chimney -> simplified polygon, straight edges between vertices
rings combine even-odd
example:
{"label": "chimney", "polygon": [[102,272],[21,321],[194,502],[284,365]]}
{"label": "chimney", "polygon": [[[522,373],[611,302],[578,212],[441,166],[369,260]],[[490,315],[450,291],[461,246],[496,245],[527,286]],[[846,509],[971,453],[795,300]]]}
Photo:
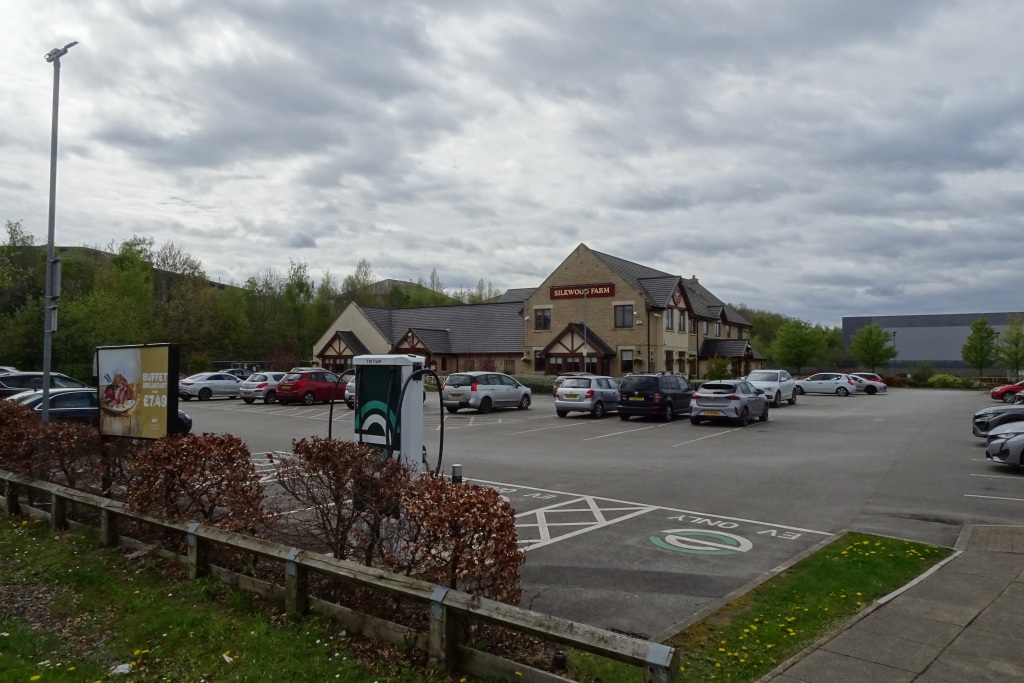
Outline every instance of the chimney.
{"label": "chimney", "polygon": [[691,285],[692,284],[699,284],[699,281],[696,275],[693,275],[690,280]]}

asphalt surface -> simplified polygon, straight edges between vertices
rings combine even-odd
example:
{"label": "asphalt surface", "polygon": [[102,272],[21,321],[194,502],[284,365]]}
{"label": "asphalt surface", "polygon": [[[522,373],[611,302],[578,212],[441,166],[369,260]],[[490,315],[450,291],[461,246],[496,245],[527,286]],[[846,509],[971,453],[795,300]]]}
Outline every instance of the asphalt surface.
{"label": "asphalt surface", "polygon": [[[444,472],[459,462],[467,479],[497,487],[516,508],[520,542],[529,555],[523,569],[524,605],[548,613],[645,637],[656,637],[838,532],[848,528],[953,547],[964,524],[1017,524],[1024,509],[1024,474],[985,461],[982,441],[971,435],[970,417],[976,409],[994,404],[985,393],[932,390],[895,390],[880,396],[801,396],[796,405],[771,409],[769,421],[744,428],[635,419],[624,423],[613,415],[597,422],[584,415],[556,418],[551,398],[537,395],[530,411],[445,414]],[[327,434],[327,406],[246,405],[237,400],[182,403],[195,420],[194,431],[230,432],[244,439],[260,465],[263,452],[289,450],[293,438]],[[436,463],[439,414],[435,396],[429,396],[423,418],[429,460]],[[351,435],[352,413],[341,403],[335,407],[334,437]]]}

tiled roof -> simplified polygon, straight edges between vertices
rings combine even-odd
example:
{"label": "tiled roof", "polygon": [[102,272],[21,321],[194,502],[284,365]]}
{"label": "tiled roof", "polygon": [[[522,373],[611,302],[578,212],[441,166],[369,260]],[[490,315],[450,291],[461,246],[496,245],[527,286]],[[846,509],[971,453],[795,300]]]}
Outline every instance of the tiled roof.
{"label": "tiled roof", "polygon": [[[591,346],[604,355],[616,355],[615,349],[610,346],[591,329],[587,327],[586,334],[586,342],[588,346]],[[582,323],[569,323],[567,327],[583,337],[584,329]]]}
{"label": "tiled roof", "polygon": [[644,291],[655,306],[662,307],[667,306],[681,281],[680,276],[660,276],[656,277],[648,277],[640,278],[639,281]]}
{"label": "tiled roof", "polygon": [[664,306],[667,299],[660,301],[654,298],[642,281],[646,279],[661,280],[667,278],[674,278],[678,281],[678,276],[662,271],[596,251],[591,251],[595,256],[637,290],[645,293],[645,297],[650,305]]}
{"label": "tiled roof", "polygon": [[517,289],[509,289],[496,300],[496,303],[525,302],[536,290],[536,288],[519,288]]}
{"label": "tiled roof", "polygon": [[450,353],[521,353],[523,349],[523,337],[524,321],[519,312],[522,308],[522,302],[507,302],[403,309],[361,308],[363,313],[392,345],[396,344],[409,329],[444,330],[449,334]]}
{"label": "tiled roof", "polygon": [[742,357],[750,347],[747,340],[719,339],[705,339],[702,344],[698,354],[699,358],[733,358]]}
{"label": "tiled roof", "polygon": [[368,354],[369,350],[365,346],[359,339],[354,332],[348,331],[338,331],[337,335],[355,354],[359,355]]}
{"label": "tiled roof", "polygon": [[449,331],[445,329],[411,328],[411,330],[423,343],[431,353],[452,353],[452,345]]}
{"label": "tiled roof", "polygon": [[752,326],[752,323],[747,320],[734,309],[723,302],[699,283],[691,279],[683,282],[691,296],[695,295],[702,300],[709,313],[708,317],[719,318],[724,311],[726,319],[731,323],[739,325]]}

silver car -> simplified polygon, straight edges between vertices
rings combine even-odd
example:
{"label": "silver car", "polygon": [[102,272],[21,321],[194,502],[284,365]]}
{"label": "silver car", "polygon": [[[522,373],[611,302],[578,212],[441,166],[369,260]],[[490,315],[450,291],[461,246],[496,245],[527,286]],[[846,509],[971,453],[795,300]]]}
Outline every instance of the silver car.
{"label": "silver car", "polygon": [[804,379],[795,381],[796,393],[802,395],[806,393],[814,393],[835,394],[841,396],[847,396],[856,393],[856,384],[851,377],[842,373],[825,372],[812,375]]}
{"label": "silver car", "polygon": [[482,413],[489,413],[493,408],[506,407],[524,410],[529,408],[532,400],[532,391],[512,377],[501,373],[482,371],[469,372],[452,374],[447,377],[442,389],[443,403],[448,412],[454,413],[463,408],[473,408]]}
{"label": "silver car", "polygon": [[246,404],[253,404],[257,399],[269,404],[276,402],[276,390],[277,386],[287,373],[283,372],[261,372],[252,374],[239,386],[239,395]]}
{"label": "silver car", "polygon": [[749,382],[756,388],[762,390],[769,399],[772,407],[779,407],[784,399],[791,405],[795,404],[797,395],[795,382],[790,374],[784,370],[761,369],[753,371],[743,379]]}
{"label": "silver car", "polygon": [[727,420],[741,427],[746,427],[755,416],[761,422],[768,421],[769,402],[763,391],[744,380],[717,380],[705,382],[691,398],[690,409],[690,420],[692,425],[698,425],[704,420]]}
{"label": "silver car", "polygon": [[569,412],[586,412],[595,418],[602,418],[608,411],[617,410],[618,394],[618,385],[614,378],[607,376],[577,376],[565,378],[555,393],[555,407],[558,417],[566,417]]}
{"label": "silver car", "polygon": [[849,374],[848,377],[853,380],[856,386],[856,391],[862,393],[869,395],[873,395],[887,392],[887,385],[882,382],[870,379],[862,375]]}
{"label": "silver car", "polygon": [[200,400],[208,400],[216,396],[218,397],[237,398],[242,380],[232,374],[217,372],[206,372],[196,374],[179,381],[179,397],[187,401],[194,397]]}
{"label": "silver car", "polygon": [[997,439],[988,443],[986,449],[986,458],[994,462],[1019,467],[1024,467],[1024,434],[1014,434],[1005,439]]}

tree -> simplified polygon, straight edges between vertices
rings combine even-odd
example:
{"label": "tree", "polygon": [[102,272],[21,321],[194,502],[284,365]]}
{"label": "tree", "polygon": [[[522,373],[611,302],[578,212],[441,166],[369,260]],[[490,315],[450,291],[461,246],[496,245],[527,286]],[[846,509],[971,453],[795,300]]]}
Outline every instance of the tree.
{"label": "tree", "polygon": [[370,287],[376,280],[369,261],[362,258],[358,263],[354,273],[344,278],[342,286],[342,292],[347,299],[361,306],[369,306],[378,305],[378,298]]}
{"label": "tree", "polygon": [[1014,378],[1019,376],[1021,368],[1024,364],[1024,324],[1019,316],[1010,316],[1006,329],[999,338],[996,350],[997,360],[1011,372]]}
{"label": "tree", "polygon": [[192,256],[189,252],[169,241],[161,246],[153,256],[153,264],[157,269],[194,278],[206,278],[205,272],[200,261]]}
{"label": "tree", "polygon": [[985,317],[981,316],[971,324],[971,332],[961,350],[962,359],[971,367],[978,370],[980,379],[985,368],[994,365],[996,358],[996,341],[998,334],[989,324]]}
{"label": "tree", "polygon": [[771,348],[771,355],[779,364],[795,368],[798,375],[812,359],[820,357],[825,352],[825,342],[821,328],[816,328],[809,323],[801,320],[791,320],[780,327]]}
{"label": "tree", "polygon": [[24,231],[21,220],[12,222],[8,220],[5,225],[8,236],[6,246],[15,247],[26,247],[34,246],[36,237]]}
{"label": "tree", "polygon": [[876,324],[871,324],[861,328],[853,335],[849,347],[849,354],[863,367],[869,368],[871,372],[875,372],[876,368],[895,358],[897,354],[895,347],[892,343],[893,339],[891,335]]}

